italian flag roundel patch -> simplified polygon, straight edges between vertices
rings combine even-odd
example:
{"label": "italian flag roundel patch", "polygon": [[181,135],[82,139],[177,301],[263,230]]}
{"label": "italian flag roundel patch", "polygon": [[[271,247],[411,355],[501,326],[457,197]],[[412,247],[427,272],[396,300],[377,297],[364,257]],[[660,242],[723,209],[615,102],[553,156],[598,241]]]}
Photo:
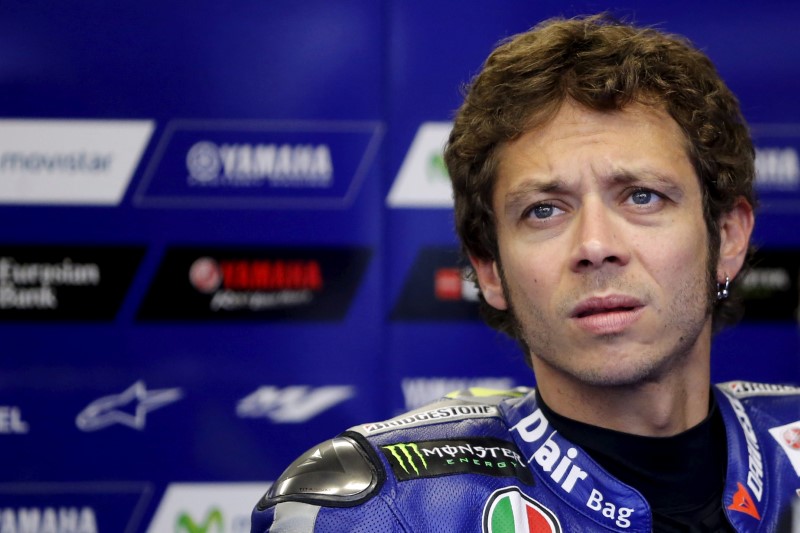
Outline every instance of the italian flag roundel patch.
{"label": "italian flag roundel patch", "polygon": [[483,533],[561,533],[562,529],[556,516],[547,508],[535,500],[521,493],[518,488],[508,487],[494,492],[485,505],[483,515]]}

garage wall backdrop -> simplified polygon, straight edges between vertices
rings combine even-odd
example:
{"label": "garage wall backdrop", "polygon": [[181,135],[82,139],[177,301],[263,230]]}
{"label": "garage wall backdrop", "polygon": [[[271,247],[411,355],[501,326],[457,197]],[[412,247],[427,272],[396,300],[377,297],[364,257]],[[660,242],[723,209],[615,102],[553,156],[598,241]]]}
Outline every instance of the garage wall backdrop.
{"label": "garage wall backdrop", "polygon": [[[0,2],[0,501],[1,530],[108,532],[247,532],[250,510],[271,481],[302,451],[356,423],[384,419],[456,388],[472,385],[499,387],[534,384],[515,347],[478,321],[473,291],[461,282],[441,147],[461,90],[497,41],[552,16],[596,12],[608,7],[599,2],[295,0],[172,3],[149,0],[32,2]],[[761,261],[746,282],[750,306],[744,324],[717,337],[713,362],[714,378],[799,383],[798,288],[800,269],[800,55],[795,30],[800,8],[792,2],[679,2],[644,4],[615,2],[617,15],[686,35],[710,55],[740,99],[757,140],[761,213],[755,232]]]}

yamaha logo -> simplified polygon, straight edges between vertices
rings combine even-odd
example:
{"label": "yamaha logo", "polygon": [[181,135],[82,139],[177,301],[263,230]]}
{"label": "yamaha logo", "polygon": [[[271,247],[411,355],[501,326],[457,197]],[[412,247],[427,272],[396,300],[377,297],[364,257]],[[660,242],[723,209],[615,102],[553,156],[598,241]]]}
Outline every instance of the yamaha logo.
{"label": "yamaha logo", "polygon": [[200,292],[206,294],[212,294],[220,287],[223,278],[221,270],[218,264],[214,259],[207,257],[201,257],[191,265],[189,273],[189,280],[193,287]]}
{"label": "yamaha logo", "polygon": [[258,187],[267,185],[273,187],[327,188],[332,186],[334,171],[330,147],[325,144],[250,144],[246,143],[218,145],[208,141],[200,141],[191,146],[186,155],[186,166],[189,173],[189,185],[204,186]]}
{"label": "yamaha logo", "polygon": [[217,146],[211,142],[203,141],[194,144],[187,154],[186,159],[187,168],[191,177],[198,182],[205,183],[213,180],[217,178],[223,165],[218,155]]}

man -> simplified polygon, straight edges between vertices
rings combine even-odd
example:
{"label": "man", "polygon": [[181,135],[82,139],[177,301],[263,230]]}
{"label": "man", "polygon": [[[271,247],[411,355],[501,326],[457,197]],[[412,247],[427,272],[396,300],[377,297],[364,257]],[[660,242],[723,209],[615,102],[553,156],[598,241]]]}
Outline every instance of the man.
{"label": "man", "polygon": [[253,532],[414,531],[492,532],[545,531],[777,531],[789,528],[789,509],[800,482],[788,454],[800,439],[800,388],[739,382],[710,386],[711,333],[733,317],[731,292],[745,264],[753,222],[753,147],[737,102],[706,57],[680,38],[596,17],[549,21],[498,46],[476,77],[457,116],[445,155],[453,183],[457,232],[473,267],[487,323],[518,340],[536,377],[537,390],[466,391],[390,421],[359,426],[312,450],[290,466],[253,511]]}

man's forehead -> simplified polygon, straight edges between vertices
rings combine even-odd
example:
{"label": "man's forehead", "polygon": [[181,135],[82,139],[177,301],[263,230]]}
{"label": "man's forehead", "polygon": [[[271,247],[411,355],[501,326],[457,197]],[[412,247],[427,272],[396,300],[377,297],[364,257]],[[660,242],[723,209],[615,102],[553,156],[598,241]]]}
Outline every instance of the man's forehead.
{"label": "man's forehead", "polygon": [[594,183],[602,187],[620,187],[632,184],[654,187],[681,197],[690,190],[700,186],[690,155],[686,138],[677,123],[662,107],[639,103],[632,104],[618,111],[595,111],[574,103],[570,103],[563,106],[553,118],[541,127],[534,127],[506,146],[499,154],[496,178],[495,199],[513,210],[516,203],[523,204],[533,195],[555,193],[576,193],[580,189]]}
{"label": "man's forehead", "polygon": [[678,124],[669,113],[664,103],[653,99],[635,100],[618,109],[603,109],[593,108],[582,104],[568,97],[550,112],[542,114],[532,114],[521,133],[503,144],[508,145],[525,136],[538,136],[546,134],[555,127],[570,126],[577,129],[591,127],[591,118],[595,116],[616,117],[623,120],[636,121],[650,121],[667,123],[679,134],[681,139],[686,140],[685,135]]}
{"label": "man's forehead", "polygon": [[[510,158],[520,163],[519,159],[531,158],[542,155],[541,149],[548,149],[559,143],[571,143],[577,146],[581,146],[607,141],[605,134],[628,134],[635,130],[639,132],[646,130],[657,131],[659,137],[665,144],[664,148],[677,148],[688,157],[690,153],[690,142],[678,124],[669,114],[663,105],[637,102],[632,103],[619,110],[597,110],[586,107],[571,100],[566,100],[553,115],[540,122],[531,121],[523,132],[514,138],[499,145],[496,155],[497,170],[501,173],[508,166]],[[539,149],[525,149],[532,146]]]}

